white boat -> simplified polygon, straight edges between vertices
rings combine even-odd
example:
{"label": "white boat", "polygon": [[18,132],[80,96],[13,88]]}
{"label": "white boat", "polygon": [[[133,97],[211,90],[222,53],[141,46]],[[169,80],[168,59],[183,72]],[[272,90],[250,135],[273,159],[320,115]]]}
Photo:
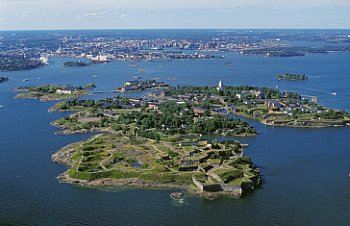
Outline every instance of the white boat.
{"label": "white boat", "polygon": [[331,94],[335,96],[336,95],[338,94],[335,92],[331,92]]}
{"label": "white boat", "polygon": [[29,79],[24,79],[21,81],[25,82],[30,80]]}
{"label": "white boat", "polygon": [[0,108],[3,108],[3,105],[0,105]]}

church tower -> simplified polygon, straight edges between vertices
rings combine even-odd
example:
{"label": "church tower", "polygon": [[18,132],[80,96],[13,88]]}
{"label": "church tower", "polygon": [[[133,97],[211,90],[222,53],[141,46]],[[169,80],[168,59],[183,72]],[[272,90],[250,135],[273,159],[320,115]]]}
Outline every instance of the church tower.
{"label": "church tower", "polygon": [[220,91],[222,91],[224,89],[224,85],[222,81],[220,80],[218,84],[217,90]]}

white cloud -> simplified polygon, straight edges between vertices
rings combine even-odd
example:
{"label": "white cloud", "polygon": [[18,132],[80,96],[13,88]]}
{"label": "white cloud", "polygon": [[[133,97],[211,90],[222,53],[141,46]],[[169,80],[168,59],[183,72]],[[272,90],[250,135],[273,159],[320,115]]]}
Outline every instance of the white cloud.
{"label": "white cloud", "polygon": [[28,18],[30,14],[29,12],[25,11],[14,15],[14,19],[17,20],[24,20],[28,19]]}
{"label": "white cloud", "polygon": [[91,12],[87,12],[83,14],[83,17],[90,18],[100,18],[104,17],[107,13],[107,11],[103,10],[99,10],[101,11]]}
{"label": "white cloud", "polygon": [[97,15],[97,13],[95,12],[88,12],[90,13],[86,13],[85,12],[84,17],[96,17]]}

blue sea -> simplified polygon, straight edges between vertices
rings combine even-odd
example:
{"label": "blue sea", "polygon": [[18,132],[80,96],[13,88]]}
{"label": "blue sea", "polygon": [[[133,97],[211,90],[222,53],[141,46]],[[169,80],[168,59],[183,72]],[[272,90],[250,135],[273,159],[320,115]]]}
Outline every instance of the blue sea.
{"label": "blue sea", "polygon": [[[310,54],[303,57],[273,58],[225,53],[226,58],[213,60],[154,62],[137,62],[140,68],[145,68],[144,72],[138,73],[137,68],[129,66],[130,62],[115,62],[79,68],[64,68],[63,64],[68,58],[51,58],[51,66],[28,71],[0,73],[12,79],[0,84],[0,136],[0,225],[350,225],[350,179],[348,175],[350,171],[350,128],[309,129],[269,127],[248,119],[261,133],[256,137],[238,139],[250,145],[245,152],[254,162],[262,170],[263,182],[262,187],[240,199],[226,198],[210,200],[186,194],[184,204],[175,203],[168,195],[174,190],[128,188],[94,189],[61,183],[55,178],[67,168],[51,161],[51,155],[62,147],[70,143],[87,139],[92,134],[74,135],[56,135],[57,128],[50,126],[50,122],[68,114],[47,111],[55,102],[41,102],[37,100],[15,99],[15,89],[21,86],[45,84],[64,84],[81,85],[92,83],[97,85],[96,90],[105,92],[83,97],[97,99],[115,95],[112,91],[137,74],[144,79],[157,78],[175,85],[216,85],[220,79],[227,85],[239,85],[244,84],[258,86],[277,87],[282,90],[298,92],[302,94],[319,96],[320,104],[350,112],[350,53]],[[275,80],[275,75],[288,72],[307,74],[310,80],[300,82]],[[166,81],[174,76],[176,80]],[[232,62],[231,66],[224,62]]]}

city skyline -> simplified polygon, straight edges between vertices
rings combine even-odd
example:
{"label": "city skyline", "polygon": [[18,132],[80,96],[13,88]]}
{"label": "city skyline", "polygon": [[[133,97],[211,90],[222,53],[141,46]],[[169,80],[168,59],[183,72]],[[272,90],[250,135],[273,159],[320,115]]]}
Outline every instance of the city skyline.
{"label": "city skyline", "polygon": [[75,1],[66,0],[49,2],[42,0],[0,0],[0,30],[25,30],[68,29],[187,29],[191,28],[206,29],[216,28],[221,29],[269,29],[278,28],[285,29],[289,28],[302,29],[350,29],[350,2],[343,0],[335,2],[326,0],[320,1],[311,0],[306,2],[299,0],[282,2],[274,0],[261,1],[255,0],[249,0],[244,2],[224,0],[218,1],[200,1],[196,0],[189,2],[183,0],[163,2],[159,0],[137,1],[129,2],[118,0],[83,1],[79,0]]}

